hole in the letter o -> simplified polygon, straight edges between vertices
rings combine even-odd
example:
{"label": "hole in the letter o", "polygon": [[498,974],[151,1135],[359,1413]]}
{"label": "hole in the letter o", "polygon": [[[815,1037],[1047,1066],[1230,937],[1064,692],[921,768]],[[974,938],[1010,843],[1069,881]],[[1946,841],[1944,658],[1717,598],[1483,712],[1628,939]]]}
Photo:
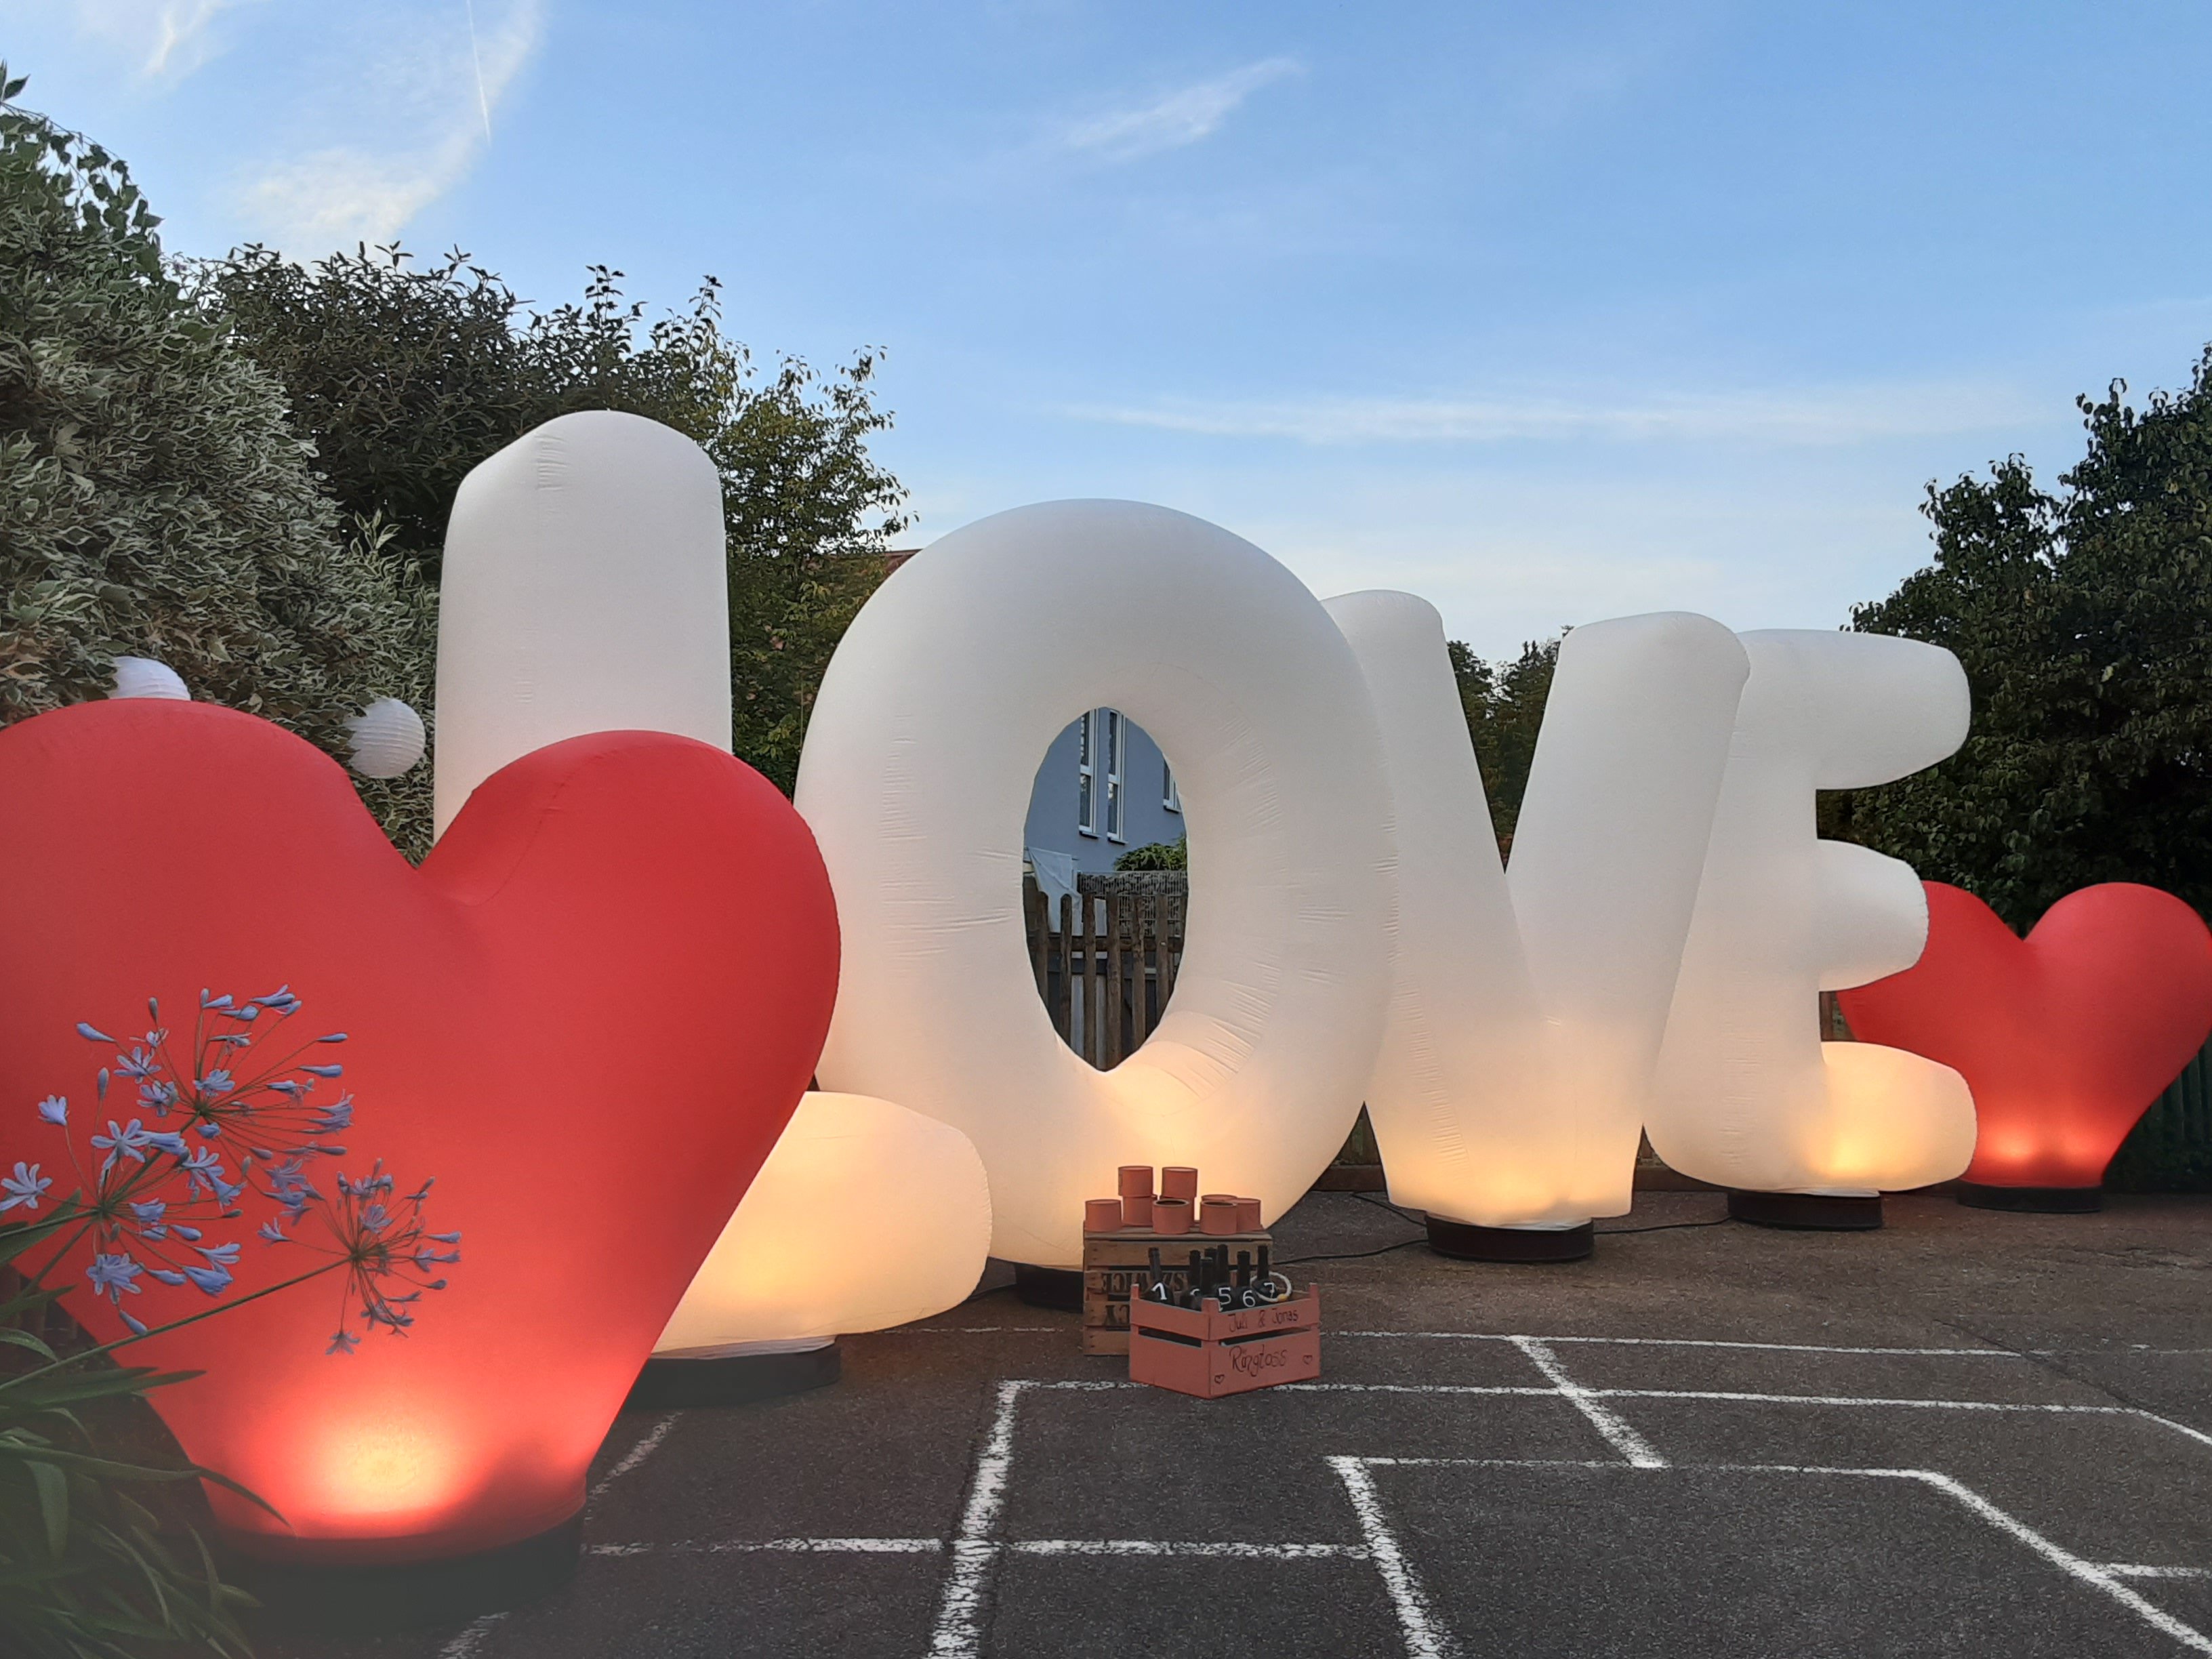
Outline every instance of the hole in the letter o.
{"label": "hole in the letter o", "polygon": [[1170,762],[1151,736],[1120,710],[1098,707],[1086,711],[1057,733],[1036,775],[1024,827],[1023,894],[1028,958],[1054,1030],[1073,1051],[1098,1070],[1111,1069],[1142,1044],[1165,1013],[1183,950],[1188,892],[1187,836],[1180,794]]}

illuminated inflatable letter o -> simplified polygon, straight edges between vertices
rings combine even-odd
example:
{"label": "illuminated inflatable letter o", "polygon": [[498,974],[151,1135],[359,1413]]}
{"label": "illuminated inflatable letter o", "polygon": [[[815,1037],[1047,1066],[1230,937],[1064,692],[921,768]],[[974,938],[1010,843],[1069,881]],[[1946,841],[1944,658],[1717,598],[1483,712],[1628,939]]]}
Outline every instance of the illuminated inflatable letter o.
{"label": "illuminated inflatable letter o", "polygon": [[[1109,1191],[1120,1164],[1196,1164],[1212,1188],[1256,1194],[1271,1218],[1301,1195],[1337,1150],[1356,1115],[1380,1040],[1386,989],[1383,786],[1372,708],[1352,651],[1317,599],[1273,558],[1218,527],[1164,508],[1115,501],[1066,501],[1005,512],[947,536],[896,573],[861,611],[830,666],[809,730],[796,794],[830,870],[844,940],[840,996],[819,1073],[823,1087],[894,1098],[963,1129],[985,1160],[994,1212],[994,1255],[1060,1267],[1079,1262],[1084,1198]],[[1036,989],[1020,909],[1024,825],[1040,757],[1070,720],[1097,705],[1118,708],[1158,739],[1172,763],[1190,831],[1189,938],[1170,1008],[1144,1046],[1109,1073],[1094,1070],[1058,1038]]]}

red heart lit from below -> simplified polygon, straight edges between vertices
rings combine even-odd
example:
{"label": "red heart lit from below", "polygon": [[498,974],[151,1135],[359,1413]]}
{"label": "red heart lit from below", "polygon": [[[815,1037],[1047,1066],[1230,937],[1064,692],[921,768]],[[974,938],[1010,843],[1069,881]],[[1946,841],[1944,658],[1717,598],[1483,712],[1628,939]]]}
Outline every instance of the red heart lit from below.
{"label": "red heart lit from below", "polygon": [[1982,901],[1956,887],[1929,882],[1929,928],[1927,947],[1913,969],[1838,994],[1855,1036],[1918,1054],[1960,1071],[1972,1091],[1979,1129],[1975,1155],[1964,1179],[1996,1187],[2095,1188],[2126,1134],[2212,1034],[2212,933],[2190,905],[2165,891],[2130,883],[2094,885],[2062,897],[2022,940]]}
{"label": "red heart lit from below", "polygon": [[[149,995],[188,1036],[203,988],[246,999],[290,984],[314,1033],[345,1030],[343,1087],[358,1099],[346,1156],[318,1167],[361,1176],[380,1158],[405,1191],[434,1176],[425,1224],[464,1235],[448,1289],[422,1297],[408,1334],[372,1334],[353,1354],[326,1355],[342,1300],[334,1274],[122,1350],[124,1361],[207,1373],[150,1396],[188,1455],[266,1498],[284,1521],[214,1491],[219,1520],[249,1551],[299,1560],[416,1559],[498,1547],[561,1525],[581,1506],[585,1471],[660,1330],[795,1108],[820,1052],[835,997],[838,949],[834,901],[810,831],[775,787],[725,751],[661,732],[597,733],[538,750],[485,781],[419,872],[390,846],[335,762],[266,720],[204,704],[127,699],[70,707],[0,730],[0,1160],[40,1159],[70,1191],[62,1133],[33,1113],[43,1095],[66,1094],[76,1121],[140,1115],[123,1080],[96,1104],[93,1074],[114,1054],[75,1033],[81,1019],[125,1042],[144,1030]],[[261,1244],[246,1232],[234,1297],[300,1273],[299,1246]],[[128,1306],[151,1324],[211,1306],[196,1290],[149,1284]],[[125,1334],[109,1304],[72,1289],[65,1305],[102,1341]],[[54,1282],[82,1287],[83,1249]]]}

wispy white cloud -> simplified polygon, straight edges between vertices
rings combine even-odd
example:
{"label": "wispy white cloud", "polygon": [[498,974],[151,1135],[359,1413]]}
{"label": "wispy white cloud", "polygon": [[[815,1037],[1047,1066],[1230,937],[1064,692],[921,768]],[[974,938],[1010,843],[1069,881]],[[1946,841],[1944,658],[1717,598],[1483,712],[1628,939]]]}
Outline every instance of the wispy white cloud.
{"label": "wispy white cloud", "polygon": [[541,0],[509,0],[477,10],[458,4],[402,9],[406,15],[387,16],[349,76],[352,97],[332,97],[324,106],[329,125],[352,131],[344,142],[322,145],[263,168],[249,178],[240,191],[241,209],[263,235],[286,252],[307,257],[354,242],[391,240],[425,206],[461,182],[491,139],[493,114],[534,53],[544,33]]}
{"label": "wispy white cloud", "polygon": [[1303,72],[1301,64],[1291,58],[1275,57],[1255,62],[1217,77],[1181,88],[1144,104],[1109,112],[1070,125],[1061,136],[1065,147],[1112,161],[1126,161],[1198,143],[1210,136],[1256,91],[1267,84]]}
{"label": "wispy white cloud", "polygon": [[218,15],[253,0],[72,0],[79,31],[129,56],[140,76],[150,78],[180,78],[202,65],[221,48],[211,27]]}
{"label": "wispy white cloud", "polygon": [[1884,438],[1966,432],[2013,424],[2035,411],[2032,399],[2001,386],[1961,383],[1868,386],[1780,392],[1669,392],[1646,396],[1584,398],[1546,395],[1460,398],[1322,398],[1267,401],[1170,401],[1146,405],[1078,404],[1062,411],[1077,419],[1214,436],[1286,439],[1314,446],[1493,443],[1511,441],[1593,439],[1635,441],[1741,440],[1783,445],[1844,445]]}

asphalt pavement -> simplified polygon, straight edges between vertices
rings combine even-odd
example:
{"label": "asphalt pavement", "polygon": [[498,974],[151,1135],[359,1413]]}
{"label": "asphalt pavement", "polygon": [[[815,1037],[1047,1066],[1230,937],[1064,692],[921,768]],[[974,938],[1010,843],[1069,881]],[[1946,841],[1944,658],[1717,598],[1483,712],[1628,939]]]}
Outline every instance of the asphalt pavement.
{"label": "asphalt pavement", "polygon": [[2212,1655],[2212,1198],[2114,1197],[2103,1214],[2036,1218],[1964,1209],[1941,1194],[1893,1197],[1879,1233],[1788,1233],[1725,1222],[1717,1194],[1659,1192],[1605,1223],[1594,1258],[1565,1266],[1481,1267],[1434,1257],[1412,1221],[1359,1194],[1313,1194],[1277,1228],[1280,1257],[1322,1257],[1291,1269],[1325,1295],[1322,1382],[1206,1402],[1127,1383],[1125,1362],[1079,1354],[1076,1316],[1023,1305],[995,1272],[969,1304],[920,1325],[846,1340],[842,1382],[765,1405],[623,1416],[595,1468],[582,1567],[568,1589],[501,1618],[376,1638],[264,1638],[270,1659],[1030,1659],[1176,1655],[1474,1659],[1474,1656],[2098,1656]]}

